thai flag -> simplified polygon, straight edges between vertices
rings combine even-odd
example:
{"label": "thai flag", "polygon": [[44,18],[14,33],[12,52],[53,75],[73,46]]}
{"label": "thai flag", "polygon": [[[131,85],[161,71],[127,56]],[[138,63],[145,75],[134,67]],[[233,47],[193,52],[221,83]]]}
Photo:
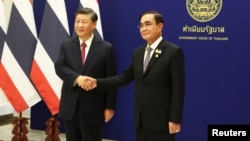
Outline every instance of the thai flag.
{"label": "thai flag", "polygon": [[[1,18],[0,23],[0,69],[4,67],[2,66],[1,62],[1,58],[4,44],[6,35],[6,23],[5,19],[6,19],[5,15],[4,4],[2,0],[0,0],[0,20]],[[1,87],[1,84],[0,87],[0,115],[2,115],[9,114],[14,112],[14,109],[13,108]],[[2,81],[1,78],[0,81]]]}
{"label": "thai flag", "polygon": [[60,93],[62,84],[62,80],[56,75],[54,68],[54,63],[56,59],[62,41],[69,37],[70,34],[68,26],[68,22],[66,10],[65,1],[63,0],[46,0],[45,7],[42,21],[39,35],[36,47],[34,58],[32,64],[32,68],[30,73],[30,77],[32,81],[51,113],[53,115],[57,114],[59,109]]}
{"label": "thai flag", "polygon": [[98,16],[98,20],[95,32],[95,35],[100,37],[103,38],[102,26],[101,21],[100,11],[99,7],[98,0],[80,0],[79,8],[80,7],[88,7],[92,9],[96,12]]}
{"label": "thai flag", "polygon": [[[39,95],[29,79],[29,74],[33,57],[36,43],[37,37],[32,6],[31,0],[13,0],[10,17],[8,28],[5,41],[1,41],[3,45],[2,52],[0,70],[0,85],[2,88],[2,90],[16,111],[17,112],[21,112],[32,106],[37,103],[41,100]],[[2,20],[5,18],[1,18],[1,22]]]}

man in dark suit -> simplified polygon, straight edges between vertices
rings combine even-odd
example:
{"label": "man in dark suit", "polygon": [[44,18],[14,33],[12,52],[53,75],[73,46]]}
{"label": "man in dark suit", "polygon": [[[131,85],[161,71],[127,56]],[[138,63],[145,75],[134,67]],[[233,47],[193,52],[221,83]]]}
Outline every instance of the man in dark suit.
{"label": "man in dark suit", "polygon": [[[85,75],[97,78],[102,78],[112,76],[116,74],[116,60],[112,44],[103,40],[94,34],[98,18],[96,13],[91,8],[80,8],[75,14],[75,18],[74,29],[77,36],[66,40],[62,42],[58,58],[55,63],[56,74],[63,80],[63,84],[61,92],[61,98],[60,103],[59,116],[64,120],[65,124],[66,137],[67,141],[101,141],[103,124],[111,119],[114,113],[116,102],[116,90],[112,91],[97,90],[87,91],[83,89]],[[81,46],[83,42],[85,45]]]}
{"label": "man in dark suit", "polygon": [[[164,20],[161,14],[155,11],[150,11],[143,13],[140,17],[140,23],[138,27],[142,37],[147,43],[135,49],[131,63],[125,71],[121,74],[113,77],[102,79],[97,79],[97,88],[117,88],[127,84],[134,80],[135,82],[135,117],[136,139],[138,141],[174,141],[176,133],[180,132],[183,111],[185,87],[184,59],[184,55],[182,49],[176,45],[163,39],[162,34]],[[91,78],[88,79],[95,84],[92,87],[86,86],[88,90],[96,87],[96,80]],[[148,64],[146,63],[148,59],[147,53],[151,58]]]}

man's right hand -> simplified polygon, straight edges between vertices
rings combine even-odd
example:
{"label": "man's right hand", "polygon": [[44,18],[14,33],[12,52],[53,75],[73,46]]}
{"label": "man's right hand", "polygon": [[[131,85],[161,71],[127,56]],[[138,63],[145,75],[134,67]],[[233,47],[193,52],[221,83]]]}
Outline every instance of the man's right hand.
{"label": "man's right hand", "polygon": [[77,77],[76,81],[78,85],[78,86],[87,91],[91,90],[97,87],[97,80],[91,77],[81,75]]}

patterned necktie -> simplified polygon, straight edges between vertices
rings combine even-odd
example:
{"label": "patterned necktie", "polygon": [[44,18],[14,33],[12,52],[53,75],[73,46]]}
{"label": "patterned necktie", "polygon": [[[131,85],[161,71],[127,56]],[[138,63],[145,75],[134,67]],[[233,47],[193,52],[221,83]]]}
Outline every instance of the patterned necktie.
{"label": "patterned necktie", "polygon": [[82,64],[84,64],[85,58],[85,52],[86,44],[83,42],[81,45],[81,54],[82,60]]}
{"label": "patterned necktie", "polygon": [[143,67],[143,71],[144,73],[147,67],[151,57],[150,52],[151,54],[152,48],[150,47],[147,48],[147,52],[144,62]]}

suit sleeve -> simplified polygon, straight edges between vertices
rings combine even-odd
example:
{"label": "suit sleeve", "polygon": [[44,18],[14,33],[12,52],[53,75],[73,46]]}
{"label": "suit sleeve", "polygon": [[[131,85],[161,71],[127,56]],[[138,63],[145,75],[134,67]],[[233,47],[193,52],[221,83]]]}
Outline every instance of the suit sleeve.
{"label": "suit sleeve", "polygon": [[66,55],[67,57],[66,50],[66,46],[64,42],[61,45],[59,53],[56,61],[54,65],[55,67],[56,74],[64,81],[64,85],[67,85],[68,87],[72,87],[74,86],[74,82],[75,80],[80,74],[74,71],[68,67],[68,64],[66,64]]}
{"label": "suit sleeve", "polygon": [[129,83],[134,80],[134,75],[132,63],[133,65],[132,61],[131,63],[125,70],[122,74],[116,75],[111,77],[105,78],[103,78],[97,79],[97,87],[103,89],[116,89],[121,87]]}
{"label": "suit sleeve", "polygon": [[[116,75],[117,71],[116,57],[112,46],[107,52],[106,69],[106,76],[109,77]],[[117,92],[118,91],[114,89],[112,90],[106,90],[105,103],[105,108],[111,109],[115,109],[116,105]]]}
{"label": "suit sleeve", "polygon": [[171,61],[171,69],[172,91],[172,96],[170,114],[170,121],[176,122],[177,123],[181,123],[183,110],[184,101],[185,85],[185,76],[184,71],[185,73],[184,66],[184,57],[183,52],[181,48],[178,48],[174,53],[173,57]]}

